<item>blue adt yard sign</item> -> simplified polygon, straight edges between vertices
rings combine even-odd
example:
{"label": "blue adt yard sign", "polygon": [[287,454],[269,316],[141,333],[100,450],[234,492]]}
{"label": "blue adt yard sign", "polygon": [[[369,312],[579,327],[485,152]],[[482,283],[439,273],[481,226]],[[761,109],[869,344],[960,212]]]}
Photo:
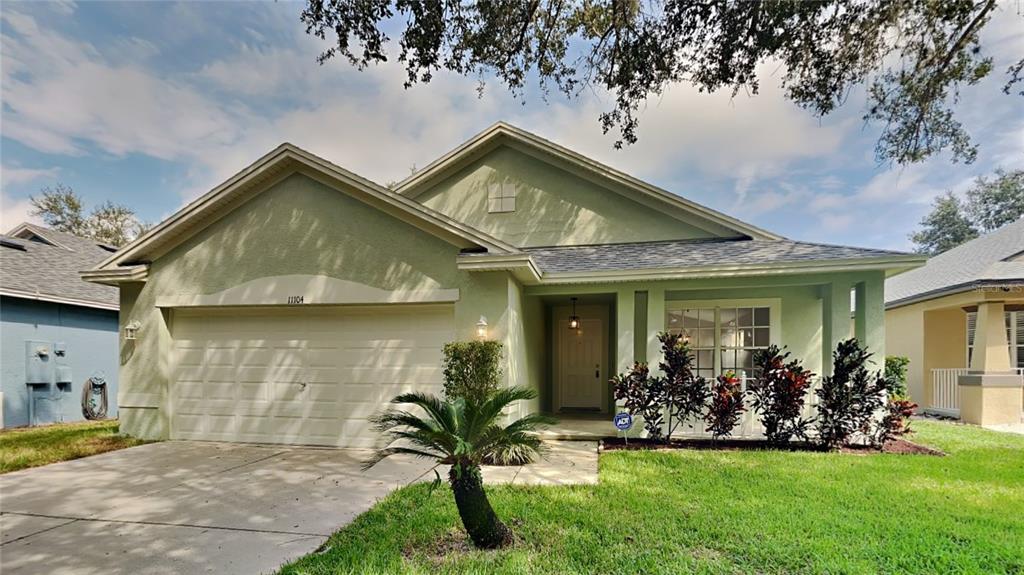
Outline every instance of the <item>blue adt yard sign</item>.
{"label": "blue adt yard sign", "polygon": [[633,423],[633,417],[628,413],[623,412],[617,413],[614,417],[613,422],[616,428],[621,431],[627,431],[632,427]]}

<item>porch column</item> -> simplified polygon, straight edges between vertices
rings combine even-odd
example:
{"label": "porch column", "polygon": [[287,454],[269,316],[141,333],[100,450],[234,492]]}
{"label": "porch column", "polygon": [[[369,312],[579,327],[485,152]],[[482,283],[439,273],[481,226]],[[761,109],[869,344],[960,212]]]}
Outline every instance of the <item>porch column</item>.
{"label": "porch column", "polygon": [[658,339],[658,334],[665,330],[665,288],[649,288],[647,298],[647,327],[646,350],[646,358],[652,372],[657,371],[657,365],[662,360],[661,345]]}
{"label": "porch column", "polygon": [[832,353],[839,342],[849,338],[850,334],[850,284],[839,281],[822,286],[822,376],[831,375],[832,369]]}
{"label": "porch column", "polygon": [[860,282],[855,287],[854,337],[872,353],[869,363],[873,364],[873,370],[884,369],[885,351],[884,292],[884,276],[879,277]]}
{"label": "porch column", "polygon": [[617,317],[616,321],[617,339],[617,368],[615,373],[624,373],[631,368],[635,360],[635,345],[634,334],[635,312],[635,289],[619,289],[617,293],[616,309]]}
{"label": "porch column", "polygon": [[961,398],[960,415],[964,422],[981,425],[1021,424],[1024,408],[1022,394],[1023,378],[1011,369],[1005,322],[1005,307],[1002,301],[986,301],[978,304],[977,318],[972,356],[968,374],[959,376],[958,383]]}

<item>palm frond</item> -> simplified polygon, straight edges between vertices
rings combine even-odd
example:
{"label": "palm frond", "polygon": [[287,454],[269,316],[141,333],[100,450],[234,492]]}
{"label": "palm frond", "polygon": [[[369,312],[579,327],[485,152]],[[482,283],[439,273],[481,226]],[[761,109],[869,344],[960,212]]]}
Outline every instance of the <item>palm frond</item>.
{"label": "palm frond", "polygon": [[418,406],[425,411],[429,418],[433,420],[441,428],[453,433],[457,430],[454,405],[433,394],[418,392],[411,392],[397,395],[390,402],[394,404],[409,404]]}
{"label": "palm frond", "polygon": [[539,436],[531,432],[517,432],[509,433],[505,428],[494,426],[488,430],[478,447],[484,458],[492,462],[504,465],[517,465],[531,462],[546,451],[546,447]]}
{"label": "palm frond", "polygon": [[410,455],[420,458],[443,459],[439,454],[424,450],[401,446],[392,446],[375,451],[373,455],[362,463],[361,467],[363,471],[368,470],[384,459],[393,455],[403,454]]}
{"label": "palm frond", "polygon": [[533,399],[537,397],[537,393],[535,389],[519,386],[498,389],[485,401],[477,405],[467,406],[467,410],[470,414],[468,425],[465,434],[468,439],[475,439],[488,427],[500,417],[504,409],[512,403],[516,401]]}
{"label": "palm frond", "polygon": [[395,409],[382,412],[370,418],[370,420],[376,430],[380,432],[387,432],[398,427],[409,427],[426,431],[435,431],[440,428],[433,419],[424,419],[421,417],[404,410],[398,410]]}

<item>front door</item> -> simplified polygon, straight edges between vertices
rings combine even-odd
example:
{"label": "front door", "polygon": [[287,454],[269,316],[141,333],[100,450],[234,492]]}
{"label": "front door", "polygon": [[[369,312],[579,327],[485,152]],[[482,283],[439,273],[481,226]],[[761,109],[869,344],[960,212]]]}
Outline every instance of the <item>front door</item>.
{"label": "front door", "polygon": [[578,330],[569,330],[568,320],[560,320],[558,328],[560,335],[558,382],[560,409],[601,411],[606,388],[604,384],[603,347],[603,327],[601,319],[582,319]]}

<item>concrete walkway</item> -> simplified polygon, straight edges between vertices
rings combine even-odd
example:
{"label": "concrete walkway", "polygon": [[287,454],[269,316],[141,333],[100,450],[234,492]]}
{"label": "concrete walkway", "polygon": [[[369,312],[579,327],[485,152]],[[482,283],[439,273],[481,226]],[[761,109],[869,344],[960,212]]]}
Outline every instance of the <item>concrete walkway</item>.
{"label": "concrete walkway", "polygon": [[[368,456],[368,451],[192,442],[161,442],[0,476],[0,570],[4,575],[71,574],[271,573],[282,564],[315,550],[332,532],[345,525],[393,489],[413,482],[435,478],[430,463],[397,456],[364,473],[359,463]],[[552,442],[548,459],[525,467],[485,468],[485,480],[495,483],[560,485],[597,482],[597,450],[594,442]]]}
{"label": "concrete walkway", "polygon": [[1024,422],[1021,423],[1013,424],[993,425],[983,426],[984,428],[995,431],[1024,435]]}

